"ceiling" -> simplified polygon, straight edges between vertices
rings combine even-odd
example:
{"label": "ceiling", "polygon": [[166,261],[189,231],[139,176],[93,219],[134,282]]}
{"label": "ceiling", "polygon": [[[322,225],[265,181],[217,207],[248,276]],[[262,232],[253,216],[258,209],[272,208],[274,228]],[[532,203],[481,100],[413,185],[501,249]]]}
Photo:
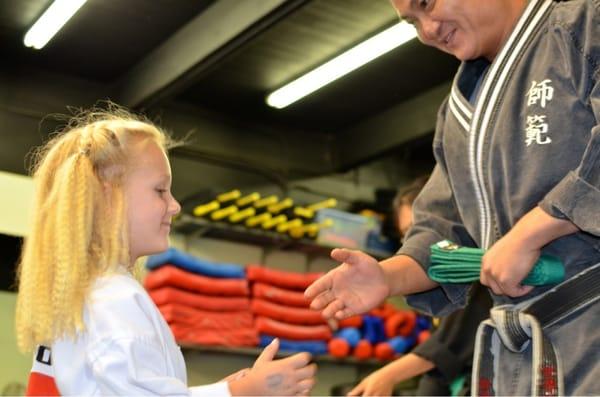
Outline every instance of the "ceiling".
{"label": "ceiling", "polygon": [[196,131],[187,148],[174,151],[173,167],[182,169],[176,181],[182,194],[189,194],[202,185],[217,184],[236,173],[236,183],[251,184],[267,180],[282,185],[299,178],[310,178],[348,170],[382,156],[413,149],[426,145],[433,129],[436,109],[447,91],[448,83],[457,67],[457,61],[414,40],[394,50],[285,109],[277,110],[267,106],[264,99],[268,93],[373,34],[397,22],[397,16],[387,0],[89,0],[58,34],[41,50],[26,49],[21,42],[25,32],[50,4],[51,0],[0,0],[0,46],[2,53],[0,84],[0,169],[24,173],[23,158],[32,145],[37,145],[56,124],[44,116],[49,113],[65,111],[66,106],[88,106],[97,100],[107,98],[160,119],[166,127],[181,135]]}

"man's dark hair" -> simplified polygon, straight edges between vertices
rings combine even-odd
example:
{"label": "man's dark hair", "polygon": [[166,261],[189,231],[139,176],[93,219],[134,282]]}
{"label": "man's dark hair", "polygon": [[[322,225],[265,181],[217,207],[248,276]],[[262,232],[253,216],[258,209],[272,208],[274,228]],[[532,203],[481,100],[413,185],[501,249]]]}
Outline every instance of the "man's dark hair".
{"label": "man's dark hair", "polygon": [[398,192],[395,197],[393,201],[393,208],[396,213],[401,205],[412,205],[414,201],[422,189],[425,185],[429,178],[429,175],[424,175],[417,178],[411,183],[398,190]]}
{"label": "man's dark hair", "polygon": [[393,201],[393,222],[394,228],[398,234],[401,240],[402,236],[399,227],[399,213],[401,205],[407,205],[411,207],[416,198],[429,179],[430,175],[423,175],[415,179],[409,184],[399,189]]}

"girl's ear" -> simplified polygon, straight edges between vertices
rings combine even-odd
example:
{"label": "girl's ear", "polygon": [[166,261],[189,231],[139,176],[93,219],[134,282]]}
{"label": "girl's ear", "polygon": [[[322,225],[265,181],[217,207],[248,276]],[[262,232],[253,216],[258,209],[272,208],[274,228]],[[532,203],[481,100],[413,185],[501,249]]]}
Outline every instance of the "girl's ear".
{"label": "girl's ear", "polygon": [[105,181],[106,182],[102,182],[102,194],[104,203],[103,207],[108,211],[108,217],[113,210],[114,203],[115,197],[114,198],[115,190],[115,186],[109,182]]}
{"label": "girl's ear", "polygon": [[107,199],[111,197],[113,190],[113,188],[111,184],[110,183],[105,181],[106,182],[102,182],[102,186],[103,192],[105,199]]}

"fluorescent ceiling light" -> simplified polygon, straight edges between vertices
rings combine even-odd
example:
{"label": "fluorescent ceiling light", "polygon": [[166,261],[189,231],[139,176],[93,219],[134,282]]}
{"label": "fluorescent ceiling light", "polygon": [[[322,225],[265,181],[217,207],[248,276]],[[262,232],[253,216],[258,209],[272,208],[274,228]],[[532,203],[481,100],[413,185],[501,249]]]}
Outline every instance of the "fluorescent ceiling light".
{"label": "fluorescent ceiling light", "polygon": [[40,49],[45,46],[48,42],[62,27],[79,9],[87,0],[55,0],[39,19],[35,23],[29,30],[24,37],[24,45],[28,47],[32,47],[36,49]]}
{"label": "fluorescent ceiling light", "polygon": [[400,22],[350,49],[342,54],[291,82],[268,95],[266,101],[268,105],[280,109],[285,107],[295,102],[337,79],[416,37],[417,33],[413,26],[405,22]]}

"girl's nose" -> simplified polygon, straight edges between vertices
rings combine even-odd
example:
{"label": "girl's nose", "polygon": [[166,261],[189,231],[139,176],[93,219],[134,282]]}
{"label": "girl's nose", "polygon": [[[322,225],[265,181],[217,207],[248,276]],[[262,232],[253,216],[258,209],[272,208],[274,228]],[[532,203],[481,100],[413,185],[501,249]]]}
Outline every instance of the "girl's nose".
{"label": "girl's nose", "polygon": [[177,200],[171,195],[171,201],[169,207],[169,212],[174,215],[178,214],[181,210],[181,206]]}

